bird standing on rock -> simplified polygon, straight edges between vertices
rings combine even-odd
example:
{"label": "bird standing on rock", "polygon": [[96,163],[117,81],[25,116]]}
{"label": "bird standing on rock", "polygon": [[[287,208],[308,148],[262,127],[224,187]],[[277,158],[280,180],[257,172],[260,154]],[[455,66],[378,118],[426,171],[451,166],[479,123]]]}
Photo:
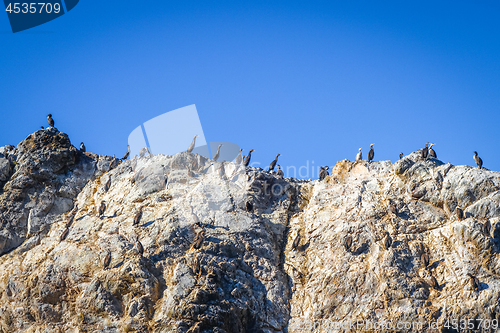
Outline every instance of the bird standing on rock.
{"label": "bird standing on rock", "polygon": [[429,257],[427,253],[425,252],[423,252],[421,256],[421,260],[425,268],[426,267],[429,265]]}
{"label": "bird standing on rock", "polygon": [[399,159],[402,159],[404,155],[402,152],[400,152],[399,157]]}
{"label": "bird standing on rock", "polygon": [[320,167],[321,171],[320,169],[319,176],[319,180],[321,181],[323,180],[329,175],[328,172],[329,167],[327,166],[323,167]]}
{"label": "bird standing on rock", "polygon": [[479,169],[482,169],[483,162],[481,158],[478,155],[477,151],[474,151],[474,155],[473,157]]}
{"label": "bird standing on rock", "polygon": [[142,244],[139,239],[137,239],[136,244],[137,249],[140,255],[142,256],[144,252],[144,249]]}
{"label": "bird standing on rock", "polygon": [[235,164],[237,165],[240,165],[241,164],[243,160],[242,155],[241,153],[243,149],[241,149],[240,148],[239,153],[236,158],[235,160]]}
{"label": "bird standing on rock", "polygon": [[357,153],[355,161],[359,161],[362,160],[362,151],[361,153],[362,148],[359,148],[358,155]]}
{"label": "bird standing on rock", "polygon": [[296,249],[298,246],[300,242],[300,231],[298,231],[296,236],[292,244],[292,249]]}
{"label": "bird standing on rock", "polygon": [[123,160],[125,160],[129,157],[130,153],[130,145],[128,145],[128,149],[126,153],[124,155],[122,159]]}
{"label": "bird standing on rock", "polygon": [[476,277],[469,273],[466,274],[470,277],[470,284],[471,288],[475,291],[479,291],[480,283],[478,279]]}
{"label": "bird standing on rock", "polygon": [[103,266],[105,270],[106,269],[108,268],[110,263],[111,263],[111,252],[108,250],[103,262]]}
{"label": "bird standing on rock", "polygon": [[86,148],[83,142],[81,142],[80,148],[80,152],[86,152]]}
{"label": "bird standing on rock", "polygon": [[284,175],[284,174],[280,166],[281,165],[277,165],[278,169],[276,173],[277,178],[282,179],[283,179]]}
{"label": "bird standing on rock", "polygon": [[98,211],[99,213],[99,217],[103,218],[102,217],[106,209],[106,205],[105,201],[102,201]]}
{"label": "bird standing on rock", "polygon": [[250,163],[251,155],[251,153],[255,150],[251,149],[248,154],[244,160],[244,166],[247,167],[248,167],[249,163]]}
{"label": "bird standing on rock", "polygon": [[421,152],[421,157],[424,159],[426,159],[428,155],[428,147],[429,143],[427,142]]}
{"label": "bird standing on rock", "polygon": [[373,160],[374,156],[374,152],[373,145],[374,145],[373,142],[370,146],[370,150],[368,154],[368,162],[371,162]]}
{"label": "bird standing on rock", "polygon": [[352,237],[349,233],[349,236],[348,234],[344,241],[344,246],[346,251],[349,251],[352,245]]}
{"label": "bird standing on rock", "polygon": [[432,146],[436,144],[432,143],[431,143],[428,149],[428,153],[430,157],[431,156],[433,158],[437,158],[437,155],[435,151],[434,150],[433,148],[432,150]]}
{"label": "bird standing on rock", "polygon": [[459,206],[457,206],[456,209],[456,213],[458,220],[463,220],[464,218],[464,213],[461,207]]}
{"label": "bird standing on rock", "polygon": [[193,139],[191,144],[190,145],[187,150],[188,153],[192,153],[193,150],[195,146],[196,137],[199,135],[195,135]]}
{"label": "bird standing on rock", "polygon": [[491,224],[489,220],[488,220],[483,224],[482,229],[483,233],[488,236],[490,236],[491,226]]}
{"label": "bird standing on rock", "polygon": [[143,211],[143,207],[142,205],[139,209],[139,211],[135,216],[133,221],[133,225],[137,225],[139,224],[142,217]]}
{"label": "bird standing on rock", "polygon": [[224,145],[220,144],[219,145],[216,153],[213,157],[213,161],[217,161],[220,155],[220,148]]}
{"label": "bird standing on rock", "polygon": [[200,248],[203,241],[205,237],[205,231],[206,230],[202,229],[197,233],[196,234],[192,244],[193,248],[198,249]]}
{"label": "bird standing on rock", "polygon": [[429,284],[432,288],[437,290],[439,289],[439,285],[436,279],[432,274],[429,279]]}
{"label": "bird standing on rock", "polygon": [[390,200],[389,199],[388,208],[389,212],[395,215],[396,217],[398,214],[397,209],[395,204]]}
{"label": "bird standing on rock", "polygon": [[392,243],[392,238],[390,236],[389,232],[386,232],[383,241],[384,248],[387,250],[391,247]]}
{"label": "bird standing on rock", "polygon": [[109,176],[107,181],[104,186],[103,189],[106,192],[108,192],[109,188],[110,190],[111,184],[111,176]]}
{"label": "bird standing on rock", "polygon": [[52,127],[54,127],[54,121],[51,114],[48,114],[47,118],[49,126]]}
{"label": "bird standing on rock", "polygon": [[269,170],[267,171],[273,171],[276,164],[277,164],[278,158],[280,155],[281,154],[277,154],[276,157],[271,163],[269,167]]}

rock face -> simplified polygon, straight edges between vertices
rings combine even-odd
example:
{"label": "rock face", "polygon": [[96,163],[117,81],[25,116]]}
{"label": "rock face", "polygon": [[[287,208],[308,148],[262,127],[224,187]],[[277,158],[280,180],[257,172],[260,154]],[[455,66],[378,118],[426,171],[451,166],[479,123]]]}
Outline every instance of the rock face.
{"label": "rock face", "polygon": [[[270,173],[225,162],[214,162],[198,155],[183,153],[172,156],[148,156],[119,163],[113,158],[77,152],[65,134],[50,128],[32,134],[12,151],[0,158],[1,193],[0,276],[0,332],[298,332],[361,331],[365,330],[430,332],[456,318],[498,320],[500,291],[498,247],[500,207],[500,173],[464,166],[453,166],[434,159],[422,160],[418,151],[393,164],[389,162],[339,161],[324,182],[281,179]],[[458,220],[455,211],[458,205],[464,210],[464,219]],[[489,221],[490,229],[482,227]]]}

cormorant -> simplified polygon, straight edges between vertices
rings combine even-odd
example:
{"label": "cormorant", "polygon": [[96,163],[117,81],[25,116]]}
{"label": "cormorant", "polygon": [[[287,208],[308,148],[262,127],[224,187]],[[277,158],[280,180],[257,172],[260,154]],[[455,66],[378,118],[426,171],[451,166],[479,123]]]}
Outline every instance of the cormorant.
{"label": "cormorant", "polygon": [[428,152],[429,156],[434,157],[432,158],[437,158],[437,154],[436,153],[432,148],[433,145],[436,145],[433,143],[431,143],[428,149]]}
{"label": "cormorant", "polygon": [[140,150],[139,155],[141,158],[144,157],[146,153],[149,153],[150,154],[148,147],[144,147]]}
{"label": "cormorant", "polygon": [[251,153],[255,150],[251,149],[248,154],[244,160],[244,166],[247,167],[248,167],[249,163],[250,163],[251,155]]}
{"label": "cormorant", "polygon": [[133,221],[133,225],[137,225],[139,224],[142,217],[143,211],[143,207],[142,205],[139,209],[139,211],[135,216]]}
{"label": "cormorant", "polygon": [[352,237],[349,233],[349,236],[348,234],[344,241],[344,246],[346,251],[349,251],[351,247],[352,243]]}
{"label": "cormorant", "polygon": [[199,135],[195,135],[192,142],[188,148],[187,151],[188,153],[192,153],[193,150],[195,146],[196,137]]}
{"label": "cormorant", "polygon": [[130,153],[130,145],[128,145],[128,149],[126,153],[124,155],[122,159],[123,160],[125,160],[129,157]]}
{"label": "cormorant", "polygon": [[387,250],[391,247],[392,243],[392,238],[390,236],[389,232],[386,231],[386,234],[383,240],[383,244],[385,249]]}
{"label": "cormorant", "polygon": [[277,165],[278,169],[276,173],[277,178],[283,179],[284,175],[284,174],[280,166],[281,165]]}
{"label": "cormorant", "polygon": [[425,251],[423,254],[422,252],[421,259],[422,262],[425,268],[426,267],[429,265],[429,257],[427,253]]}
{"label": "cormorant", "polygon": [[105,183],[104,188],[103,188],[106,193],[110,188],[111,186],[111,176],[109,176],[107,182]]}
{"label": "cormorant", "polygon": [[100,206],[99,209],[99,217],[102,217],[106,209],[106,206],[105,201],[102,201]]}
{"label": "cormorant", "polygon": [[54,127],[54,121],[51,114],[48,114],[47,119],[50,127]]}
{"label": "cormorant", "polygon": [[399,154],[399,158],[402,159],[404,155],[401,151]]}
{"label": "cormorant", "polygon": [[271,163],[269,167],[269,170],[267,171],[273,171],[275,166],[277,163],[278,158],[280,155],[281,154],[277,154],[276,157]]}
{"label": "cormorant", "polygon": [[481,170],[483,163],[482,159],[478,156],[477,151],[474,151],[474,156],[473,156],[475,161],[478,166],[479,170],[480,168]]}
{"label": "cormorant", "polygon": [[144,252],[144,249],[142,243],[138,240],[140,239],[137,239],[136,244],[136,246],[140,255],[142,256]]}
{"label": "cormorant", "polygon": [[238,165],[240,165],[243,160],[242,155],[241,153],[243,149],[241,149],[240,148],[239,153],[236,158],[235,160],[235,164]]}
{"label": "cormorant", "polygon": [[300,242],[300,231],[298,231],[296,236],[292,244],[292,249],[296,249]]}
{"label": "cormorant", "polygon": [[111,261],[111,252],[108,250],[106,255],[104,259],[103,265],[105,269],[107,269]]}
{"label": "cormorant", "polygon": [[425,148],[422,149],[421,153],[421,157],[424,159],[426,159],[428,155],[428,147],[429,143],[428,142],[425,144]]}
{"label": "cormorant", "polygon": [[460,206],[457,206],[456,209],[456,213],[458,220],[463,220],[464,216],[464,213]]}
{"label": "cormorant", "polygon": [[436,279],[432,274],[429,279],[429,285],[434,289],[438,290],[439,286],[439,285]]}
{"label": "cormorant", "polygon": [[69,232],[69,228],[67,226],[63,232],[60,237],[60,241],[66,240],[65,239],[67,236]]}
{"label": "cormorant", "polygon": [[253,211],[253,204],[249,201],[247,201],[246,204],[246,211],[249,212]]}
{"label": "cormorant", "polygon": [[41,126],[41,129],[44,130],[45,129],[44,126]]}
{"label": "cormorant", "polygon": [[327,166],[323,167],[320,167],[321,171],[320,169],[319,176],[319,180],[321,181],[326,178],[327,175],[328,177],[328,171],[329,167]]}
{"label": "cormorant", "polygon": [[193,248],[198,249],[200,248],[202,243],[204,239],[205,234],[205,230],[203,229],[196,234],[194,239],[193,242]]}
{"label": "cormorant", "polygon": [[213,157],[213,161],[217,161],[220,155],[220,148],[224,145],[220,144],[219,145],[217,151]]}
{"label": "cormorant", "polygon": [[483,233],[486,235],[490,236],[491,226],[491,224],[489,220],[488,220],[483,224],[482,229]]}
{"label": "cormorant", "polygon": [[362,148],[359,148],[359,151],[357,155],[356,156],[355,162],[356,161],[362,160],[362,151],[361,153]]}
{"label": "cormorant", "polygon": [[480,283],[478,279],[476,277],[469,273],[466,274],[471,278],[470,281],[471,288],[475,291],[479,291]]}
{"label": "cormorant", "polygon": [[368,162],[371,162],[372,161],[374,157],[374,155],[373,144],[374,146],[373,142],[370,146],[370,150],[368,154]]}
{"label": "cormorant", "polygon": [[80,152],[86,152],[86,148],[83,142],[81,142],[80,148]]}
{"label": "cormorant", "polygon": [[389,199],[388,208],[389,212],[390,212],[396,216],[398,215],[397,208],[395,204],[390,200]]}

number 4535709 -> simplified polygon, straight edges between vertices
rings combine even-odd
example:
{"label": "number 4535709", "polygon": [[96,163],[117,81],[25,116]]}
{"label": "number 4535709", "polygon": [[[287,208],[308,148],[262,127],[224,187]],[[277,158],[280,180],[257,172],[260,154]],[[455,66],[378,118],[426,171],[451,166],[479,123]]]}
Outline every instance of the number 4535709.
{"label": "number 4535709", "polygon": [[19,13],[30,13],[32,14],[45,12],[49,14],[53,12],[57,14],[61,11],[61,5],[58,3],[53,4],[51,3],[9,3],[6,9],[7,12],[16,14]]}

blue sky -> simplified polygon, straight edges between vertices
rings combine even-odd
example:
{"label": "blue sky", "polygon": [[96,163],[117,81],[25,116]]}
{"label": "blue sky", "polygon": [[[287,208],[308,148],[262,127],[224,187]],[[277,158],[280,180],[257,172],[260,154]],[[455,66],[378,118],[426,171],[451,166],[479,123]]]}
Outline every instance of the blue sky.
{"label": "blue sky", "polygon": [[375,143],[375,160],[396,160],[400,151],[406,154],[421,148],[426,141],[434,142],[439,159],[446,163],[474,165],[473,151],[478,150],[486,168],[500,171],[498,128],[500,124],[500,8],[499,2],[431,1],[408,2],[398,1],[152,1],[104,1],[82,0],[72,11],[53,21],[25,32],[12,34],[6,14],[0,14],[0,101],[1,115],[0,145],[16,144],[46,123],[46,113],[52,113],[58,129],[69,134],[75,147],[83,140],[88,150],[96,153],[121,156],[125,153],[129,133],[140,124],[165,112],[195,103],[207,140],[235,142],[247,151],[254,148],[253,159],[267,166],[279,152],[281,166],[332,165],[343,159],[354,160],[359,147],[367,154],[370,143]]}

